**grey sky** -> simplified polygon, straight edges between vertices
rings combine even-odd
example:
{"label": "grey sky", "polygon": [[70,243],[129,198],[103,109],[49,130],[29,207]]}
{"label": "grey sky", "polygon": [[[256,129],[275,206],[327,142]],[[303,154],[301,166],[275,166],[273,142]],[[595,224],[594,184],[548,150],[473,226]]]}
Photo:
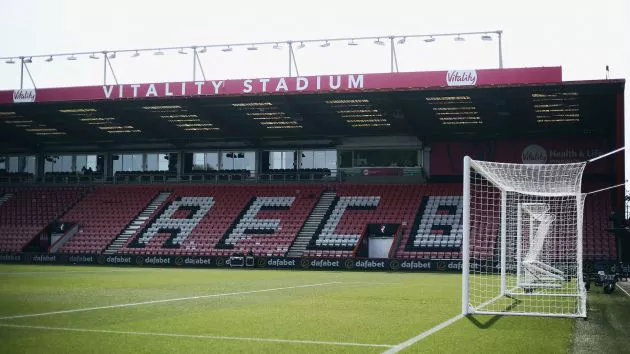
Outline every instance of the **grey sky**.
{"label": "grey sky", "polygon": [[[220,43],[376,35],[479,31],[500,29],[504,31],[504,63],[505,67],[563,66],[564,80],[604,79],[604,65],[610,65],[612,78],[630,78],[630,1],[619,0],[527,1],[486,0],[468,1],[330,1],[199,1],[67,0],[0,0],[0,57],[65,52]],[[497,66],[496,43],[471,38],[462,43],[444,40],[429,44],[410,40],[397,49],[401,71],[442,69],[489,68]],[[381,72],[389,70],[388,49],[365,42],[356,48],[339,44],[326,48],[310,45],[296,53],[300,75],[350,72]],[[252,52],[242,49],[226,54],[216,49],[201,56],[207,79],[282,76],[287,74],[287,51],[268,48]],[[143,55],[136,59],[120,56],[112,63],[121,82],[155,82],[169,80],[190,80],[192,58],[172,52],[162,57]],[[38,87],[100,84],[102,79],[102,62],[84,57],[75,62],[60,59],[48,64],[39,59],[30,66]],[[0,64],[0,89],[12,89],[19,85],[19,65]],[[630,116],[630,90],[626,90],[626,117]]]}

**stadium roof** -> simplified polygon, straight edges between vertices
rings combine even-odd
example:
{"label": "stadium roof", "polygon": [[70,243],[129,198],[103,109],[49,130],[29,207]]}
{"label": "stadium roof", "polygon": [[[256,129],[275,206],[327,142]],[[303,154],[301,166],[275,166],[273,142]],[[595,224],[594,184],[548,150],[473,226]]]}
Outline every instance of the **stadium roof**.
{"label": "stadium roof", "polygon": [[561,67],[547,68],[498,69],[408,73],[367,74],[240,80],[221,80],[198,82],[95,86],[28,90],[0,91],[0,151],[26,151],[63,149],[102,150],[146,145],[167,148],[189,148],[236,143],[259,146],[276,142],[319,140],[331,144],[338,138],[352,136],[412,135],[424,140],[543,136],[574,136],[593,135],[613,138],[618,119],[623,118],[623,108],[619,104],[624,87],[624,80],[561,82]]}

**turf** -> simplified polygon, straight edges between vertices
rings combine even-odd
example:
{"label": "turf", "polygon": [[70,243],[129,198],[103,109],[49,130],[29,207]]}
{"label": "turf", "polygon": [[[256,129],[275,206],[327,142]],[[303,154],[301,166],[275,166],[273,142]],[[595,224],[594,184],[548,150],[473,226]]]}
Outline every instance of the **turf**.
{"label": "turf", "polygon": [[[602,288],[593,285],[590,291],[588,321],[575,321],[575,335],[571,345],[571,352],[576,353],[586,353],[590,354],[594,352],[609,353],[630,353],[630,296],[624,293],[618,288],[610,295],[606,295],[602,293]],[[623,287],[630,293],[630,284],[626,282],[618,284]]]}
{"label": "turf", "polygon": [[[237,352],[381,353],[388,347],[356,346],[350,344],[395,345],[415,336],[458,314],[460,310],[460,276],[456,274],[423,274],[257,270],[227,270],[0,265],[0,317],[87,308],[214,294],[230,295],[111,308],[0,320],[0,352],[47,353],[160,353]],[[567,319],[486,316],[461,320],[412,346],[404,352],[529,352],[568,352],[576,344],[571,341],[575,321]],[[336,342],[344,343],[297,343],[258,341],[253,339]],[[627,307],[630,301],[617,293],[619,302]]]}

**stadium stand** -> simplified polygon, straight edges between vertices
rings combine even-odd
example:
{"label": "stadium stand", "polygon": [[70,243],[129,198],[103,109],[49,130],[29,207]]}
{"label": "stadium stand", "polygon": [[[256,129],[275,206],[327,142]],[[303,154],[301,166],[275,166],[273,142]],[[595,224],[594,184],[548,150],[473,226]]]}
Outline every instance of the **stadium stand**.
{"label": "stadium stand", "polygon": [[443,251],[457,250],[461,247],[463,234],[461,226],[463,207],[463,198],[460,196],[429,196],[425,198],[424,208],[421,218],[417,224],[418,226],[416,232],[412,234],[412,246],[421,249]]}
{"label": "stadium stand", "polygon": [[[252,253],[257,256],[285,256],[325,190],[334,194],[334,199],[302,255],[312,257],[351,257],[368,224],[400,224],[402,230],[393,256],[404,259],[423,258],[458,258],[461,241],[461,183],[433,183],[415,185],[369,185],[335,184],[328,186],[317,184],[271,185],[121,185],[99,186],[92,189],[83,187],[35,187],[7,188],[0,190],[0,251],[19,251],[51,222],[60,217],[60,221],[77,223],[80,229],[59,251],[65,253],[102,253],[132,222],[160,192],[168,191],[168,198],[144,217],[117,252],[121,254],[174,255],[203,255],[210,256]],[[611,202],[609,193],[597,193],[585,199],[584,258],[592,260],[615,258],[616,252],[614,236],[605,230],[610,227]],[[200,213],[196,207],[205,204],[207,208]],[[183,223],[189,223],[185,229],[176,231]],[[492,228],[498,234],[498,224]]]}
{"label": "stadium stand", "polygon": [[[455,240],[459,238],[461,227],[461,194],[462,188],[461,184],[435,184],[427,184],[413,220],[410,224],[411,228],[410,232],[403,235],[400,245],[395,254],[398,257],[407,259],[412,258],[456,258],[461,256]],[[446,219],[450,223],[445,225]],[[447,239],[443,242],[442,238]],[[451,240],[451,246],[448,245]]]}
{"label": "stadium stand", "polygon": [[601,259],[616,258],[616,248],[614,235],[606,230],[612,226],[610,218],[612,211],[610,197],[610,193],[595,193],[587,197],[585,201],[584,220],[583,246],[584,258],[594,260]]}
{"label": "stadium stand", "polygon": [[[300,80],[282,78],[229,80],[212,92],[210,82],[182,82],[175,86],[149,84],[51,88],[0,90],[0,251],[61,252],[66,254],[231,256],[235,254],[295,257],[387,257],[399,260],[461,258],[463,158],[468,155],[478,160],[525,164],[551,164],[584,161],[624,146],[623,80],[562,81],[562,67],[521,68],[366,74],[305,78],[308,89],[302,90]],[[622,189],[590,195],[585,201],[583,254],[586,260],[610,260],[630,253],[618,251],[614,236],[609,232],[611,211],[620,212],[624,201]],[[621,153],[588,164],[583,182],[610,186],[623,183],[624,159]],[[485,222],[476,247],[495,249],[500,221]],[[498,215],[497,205],[485,203],[483,213]],[[59,221],[67,228],[52,234]]]}
{"label": "stadium stand", "polygon": [[[170,189],[171,194],[152,218],[135,234],[119,252],[135,254],[200,255],[209,256],[251,252],[256,255],[280,256],[285,254],[317,201],[324,187],[309,185],[279,186],[200,186],[176,186]],[[179,204],[177,208],[170,207],[175,203]]]}
{"label": "stadium stand", "polygon": [[80,200],[90,189],[82,187],[28,187],[24,188],[7,188],[4,192],[13,194],[7,201],[0,206],[0,251],[7,251],[11,252],[20,251],[39,233],[49,224],[68,210]]}
{"label": "stadium stand", "polygon": [[[413,221],[422,196],[425,191],[425,185],[348,185],[340,184],[335,186],[337,196],[331,210],[327,213],[325,220],[312,240],[304,255],[315,257],[349,257],[353,255],[355,246],[368,224],[404,224],[411,225]],[[403,232],[403,237],[408,236],[408,230]]]}
{"label": "stadium stand", "polygon": [[1,205],[7,202],[13,195],[13,193],[5,192],[4,190],[0,190],[0,205]]}
{"label": "stadium stand", "polygon": [[96,188],[63,217],[63,221],[79,223],[80,227],[79,232],[75,235],[59,250],[63,253],[101,253],[124,228],[150,201],[158,192],[158,187],[152,186],[102,186]]}

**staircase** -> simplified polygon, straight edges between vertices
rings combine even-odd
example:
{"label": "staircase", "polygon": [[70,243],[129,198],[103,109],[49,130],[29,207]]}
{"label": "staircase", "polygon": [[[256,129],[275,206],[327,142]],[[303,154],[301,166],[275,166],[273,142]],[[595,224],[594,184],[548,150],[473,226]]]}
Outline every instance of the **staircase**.
{"label": "staircase", "polygon": [[56,231],[51,234],[51,243],[50,247],[48,251],[50,253],[55,253],[68,241],[77,233],[79,229],[79,225],[75,223],[63,223],[68,226],[62,231]]}
{"label": "staircase", "polygon": [[316,205],[301,229],[286,256],[289,257],[302,257],[308,244],[314,235],[318,227],[321,223],[327,211],[332,204],[336,196],[336,192],[324,192]]}
{"label": "staircase", "polygon": [[8,201],[13,195],[13,193],[6,193],[0,197],[0,205],[1,205]]}
{"label": "staircase", "polygon": [[148,219],[170,195],[170,192],[160,192],[147,206],[127,227],[114,241],[110,244],[104,252],[104,254],[115,254],[142,226]]}

